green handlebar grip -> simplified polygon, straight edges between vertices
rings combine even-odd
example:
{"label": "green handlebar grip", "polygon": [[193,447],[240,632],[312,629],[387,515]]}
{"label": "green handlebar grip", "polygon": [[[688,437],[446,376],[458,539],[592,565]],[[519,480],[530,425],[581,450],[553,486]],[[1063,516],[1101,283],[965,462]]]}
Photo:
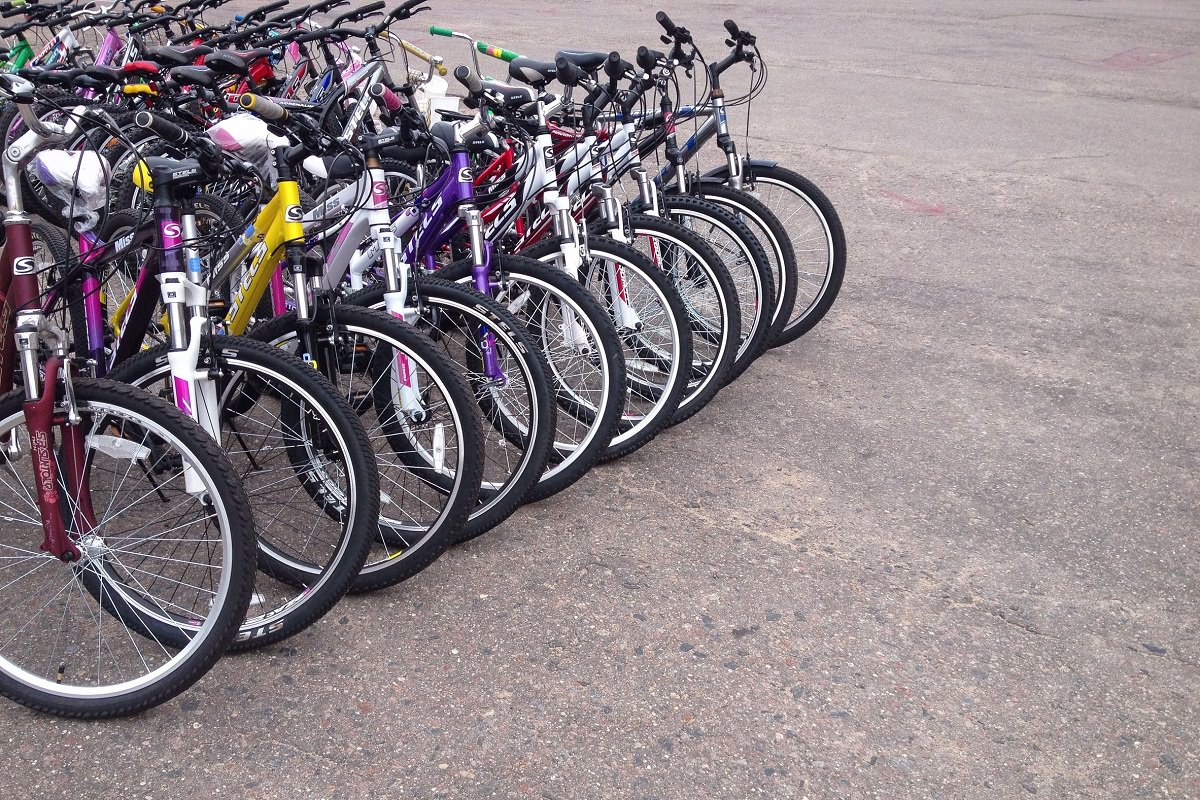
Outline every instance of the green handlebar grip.
{"label": "green handlebar grip", "polygon": [[454,37],[454,31],[451,29],[446,27],[434,25],[429,28],[429,33],[435,36],[450,37]]}
{"label": "green handlebar grip", "polygon": [[478,51],[492,57],[506,62],[510,62],[521,57],[520,54],[502,48],[494,47],[482,41],[476,41],[475,45]]}

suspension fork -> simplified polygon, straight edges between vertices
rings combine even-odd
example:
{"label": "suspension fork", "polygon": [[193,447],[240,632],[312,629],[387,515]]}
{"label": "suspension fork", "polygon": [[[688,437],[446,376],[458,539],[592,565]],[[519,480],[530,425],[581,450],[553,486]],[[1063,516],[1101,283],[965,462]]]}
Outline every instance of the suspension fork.
{"label": "suspension fork", "polygon": [[[177,199],[165,188],[157,192],[154,211],[160,239],[161,260],[158,278],[161,286],[162,300],[167,310],[169,333],[168,358],[176,406],[182,412],[198,422],[214,440],[221,441],[217,384],[212,371],[200,369],[200,347],[208,322],[208,292],[202,281],[199,253],[196,247],[198,234],[192,198]],[[195,496],[206,490],[191,465],[184,465],[186,491]]]}
{"label": "suspension fork", "polygon": [[[385,291],[384,296],[385,309],[392,317],[414,325],[419,317],[419,307],[411,302],[409,281],[411,266],[403,260],[400,249],[401,244],[393,232],[385,172],[376,152],[371,150],[366,152],[365,187],[370,192],[365,207],[371,236],[384,264]],[[391,370],[396,401],[402,413],[416,421],[423,421],[428,415],[418,374],[406,352],[398,351],[392,359]],[[352,287],[357,289],[363,286],[362,273],[352,260],[350,270]]]}
{"label": "suspension fork", "polygon": [[734,189],[741,190],[743,185],[742,162],[738,156],[736,144],[729,130],[723,92],[716,88],[713,92],[711,101],[716,119],[717,131],[717,142],[719,147],[726,156],[729,186]]}
{"label": "suspension fork", "polygon": [[[303,211],[300,205],[299,186],[295,179],[291,163],[287,159],[287,147],[279,147],[274,150],[275,165],[278,177],[277,194],[283,218],[277,223],[281,229],[285,258],[293,289],[293,297],[296,308],[296,320],[300,357],[314,369],[321,368],[316,356],[319,351],[319,345],[313,330],[313,311],[304,253]],[[332,370],[335,363],[333,359],[321,358],[327,370]],[[337,375],[328,374],[330,380],[336,380]]]}
{"label": "suspension fork", "polygon": [[[67,490],[80,499],[87,497],[84,441],[80,429],[82,421],[75,406],[69,372],[63,372],[65,334],[55,328],[48,338],[53,340],[54,353],[45,364],[44,376],[39,372],[38,353],[43,334],[50,326],[40,309],[17,311],[14,338],[25,388],[23,408],[30,440],[38,507],[42,521],[44,538],[41,549],[66,562],[79,561],[81,553],[71,539],[64,524],[59,492],[58,465],[53,452],[52,428],[56,422],[56,390],[59,377],[63,377],[68,409],[64,419],[58,423],[63,429],[62,446],[66,449]],[[32,253],[32,247],[27,218],[19,208],[6,216],[9,250],[5,258],[13,265],[14,281],[19,282],[17,302],[25,295],[36,296],[34,268],[32,256],[8,254]],[[76,503],[74,516],[76,531],[91,532],[95,517],[89,503],[86,507]],[[11,434],[5,448],[10,459],[19,457],[21,444],[16,436]],[[10,296],[5,298],[3,309],[6,317],[16,301]],[[24,217],[24,222],[17,222],[16,217]]]}
{"label": "suspension fork", "polygon": [[[475,289],[485,295],[491,295],[491,277],[493,269],[493,244],[485,238],[481,214],[474,206],[465,206],[460,209],[460,217],[465,221],[470,238],[473,262],[471,273]],[[507,379],[500,365],[495,335],[488,326],[480,324],[477,334],[482,354],[485,376],[503,386],[507,383]]]}

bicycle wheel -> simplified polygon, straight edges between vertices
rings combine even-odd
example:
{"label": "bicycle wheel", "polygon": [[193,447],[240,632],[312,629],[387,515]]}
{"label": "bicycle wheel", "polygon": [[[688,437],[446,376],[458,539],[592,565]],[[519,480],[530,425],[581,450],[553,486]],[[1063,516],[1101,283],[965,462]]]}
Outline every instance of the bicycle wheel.
{"label": "bicycle wheel", "polygon": [[[34,478],[30,439],[19,391],[0,397],[0,482],[4,514],[0,521],[0,693],[32,708],[69,717],[94,718],[128,715],[167,701],[201,678],[233,641],[252,593],[255,533],[248,501],[226,457],[201,428],[170,405],[135,388],[106,381],[76,379],[73,388],[82,422],[77,432],[85,443],[86,497],[68,487],[64,474],[66,425],[52,427],[52,452],[58,452],[58,491],[64,522],[82,558],[68,565],[39,548],[44,540],[40,511],[33,499]],[[131,611],[148,605],[195,623],[194,633],[180,648],[155,639]],[[94,524],[81,522],[90,507]],[[100,588],[95,595],[84,587],[89,582]]]}
{"label": "bicycle wheel", "polygon": [[[484,445],[477,406],[460,374],[423,334],[379,311],[341,303],[315,311],[312,325],[320,334],[318,365],[362,420],[376,458],[380,481],[380,517],[370,553],[351,591],[375,590],[411,577],[436,559],[459,533],[477,502],[482,478]],[[266,321],[251,331],[251,337],[294,352],[299,342],[295,312]]]}
{"label": "bicycle wheel", "polygon": [[687,390],[669,424],[675,425],[689,418],[706,406],[725,383],[740,345],[741,323],[740,305],[732,276],[716,253],[699,235],[667,219],[634,213],[627,219],[633,239],[632,244],[671,279],[684,302],[691,325],[693,344],[693,362]]}
{"label": "bicycle wheel", "polygon": [[[243,337],[218,336],[201,344],[200,367],[215,376],[222,449],[228,454],[252,504],[258,539],[258,572],[251,608],[238,633],[236,649],[264,646],[292,636],[320,619],[349,589],[368,555],[379,515],[379,478],[362,423],[328,381],[300,360],[266,344]],[[109,377],[143,388],[163,398],[175,397],[167,344],[142,352],[114,369]],[[185,639],[192,631],[168,619],[148,618],[160,640]],[[192,400],[203,406],[204,396]]]}
{"label": "bicycle wheel", "polygon": [[[683,301],[669,279],[644,256],[631,246],[601,236],[588,238],[587,255],[580,269],[579,281],[601,303],[616,326],[623,346],[628,391],[618,430],[599,460],[606,461],[627,455],[648,443],[669,422],[686,390],[692,363],[692,337],[688,317]],[[524,254],[547,263],[560,263],[561,256],[557,241],[549,240],[530,248]]]}
{"label": "bicycle wheel", "polygon": [[[521,256],[495,254],[495,299],[519,320],[536,342],[547,363],[558,411],[552,452],[540,479],[525,500],[531,502],[549,497],[572,485],[596,463],[616,432],[624,404],[625,370],[621,344],[611,319],[584,287],[553,267]],[[472,265],[469,258],[441,268],[436,275],[460,282],[470,282]]]}
{"label": "bicycle wheel", "polygon": [[795,302],[797,271],[795,255],[791,241],[779,220],[767,206],[746,192],[713,182],[699,182],[693,188],[699,196],[731,212],[751,229],[765,250],[772,268],[772,274],[775,284],[775,304],[771,310],[771,326],[767,341],[767,347],[781,332],[792,311]]}
{"label": "bicycle wheel", "polygon": [[840,290],[845,273],[846,247],[842,224],[833,205],[822,191],[808,179],[789,169],[777,165],[763,166],[746,164],[743,188],[768,206],[778,217],[792,242],[797,264],[797,290],[792,312],[783,329],[768,346],[775,347],[794,341],[816,325],[831,308]]}
{"label": "bicycle wheel", "polygon": [[[483,480],[478,503],[456,541],[471,539],[500,524],[517,509],[541,475],[550,452],[557,419],[550,395],[549,367],[533,339],[510,313],[490,298],[459,284],[422,275],[417,286],[421,316],[415,326],[432,340],[467,380],[481,412],[485,435]],[[491,378],[484,368],[479,340],[481,326],[489,329],[503,375]],[[376,284],[347,297],[347,303],[383,310],[385,285]]]}
{"label": "bicycle wheel", "polygon": [[739,301],[742,328],[740,345],[726,378],[727,383],[739,377],[765,349],[771,327],[770,309],[775,306],[775,284],[769,259],[764,248],[747,225],[730,212],[708,201],[689,195],[666,195],[662,198],[664,215],[700,236],[718,254],[734,281]]}

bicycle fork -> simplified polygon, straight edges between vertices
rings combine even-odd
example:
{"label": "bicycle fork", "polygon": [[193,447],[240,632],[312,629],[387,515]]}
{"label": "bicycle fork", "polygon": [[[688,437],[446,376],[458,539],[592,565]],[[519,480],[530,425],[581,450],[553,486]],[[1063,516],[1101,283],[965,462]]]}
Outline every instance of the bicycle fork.
{"label": "bicycle fork", "polygon": [[[179,410],[199,423],[214,440],[221,441],[217,385],[211,370],[200,368],[200,346],[208,321],[209,291],[202,281],[201,263],[196,243],[199,238],[194,209],[190,200],[183,201],[181,214],[169,192],[163,191],[155,206],[155,216],[162,247],[162,259],[159,274],[162,301],[166,307],[169,331],[168,361],[176,406]],[[194,469],[184,464],[185,487],[189,493],[198,496],[206,491]]]}

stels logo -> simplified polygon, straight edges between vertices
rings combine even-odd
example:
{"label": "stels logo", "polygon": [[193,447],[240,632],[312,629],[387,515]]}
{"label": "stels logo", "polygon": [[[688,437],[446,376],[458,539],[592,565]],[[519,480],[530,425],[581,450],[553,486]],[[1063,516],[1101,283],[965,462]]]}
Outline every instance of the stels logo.
{"label": "stels logo", "polygon": [[165,238],[174,239],[178,239],[181,235],[181,228],[179,224],[171,222],[163,225],[162,232]]}
{"label": "stels logo", "polygon": [[298,205],[289,205],[285,211],[285,219],[289,222],[301,222],[303,218],[303,213],[301,207]]}
{"label": "stels logo", "polygon": [[36,270],[34,259],[28,256],[19,257],[14,260],[13,269],[14,274],[21,275],[33,274]]}

